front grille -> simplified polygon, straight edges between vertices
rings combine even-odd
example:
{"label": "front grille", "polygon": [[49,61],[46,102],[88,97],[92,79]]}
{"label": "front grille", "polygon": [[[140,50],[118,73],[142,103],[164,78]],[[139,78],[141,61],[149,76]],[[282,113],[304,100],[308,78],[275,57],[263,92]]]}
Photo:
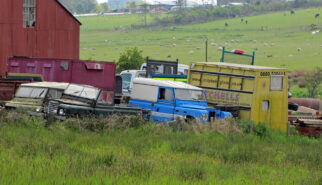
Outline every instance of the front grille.
{"label": "front grille", "polygon": [[59,102],[55,101],[50,101],[48,104],[47,111],[46,112],[50,115],[51,113],[52,115],[54,111],[58,112],[57,111],[59,104]]}

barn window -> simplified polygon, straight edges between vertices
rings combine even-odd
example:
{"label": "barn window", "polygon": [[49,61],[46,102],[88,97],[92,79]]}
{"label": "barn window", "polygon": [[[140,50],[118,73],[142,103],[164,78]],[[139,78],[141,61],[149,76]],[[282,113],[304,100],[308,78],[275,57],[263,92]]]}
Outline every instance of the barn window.
{"label": "barn window", "polygon": [[23,0],[23,26],[26,27],[34,27],[35,25],[35,14],[36,8],[35,8],[36,6],[35,1],[37,0]]}

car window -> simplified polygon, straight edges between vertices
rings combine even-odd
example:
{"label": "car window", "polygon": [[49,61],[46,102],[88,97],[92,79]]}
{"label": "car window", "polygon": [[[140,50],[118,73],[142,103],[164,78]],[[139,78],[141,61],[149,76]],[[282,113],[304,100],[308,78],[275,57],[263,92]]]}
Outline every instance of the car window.
{"label": "car window", "polygon": [[158,99],[160,100],[173,101],[173,96],[172,89],[162,88],[160,88],[159,91],[159,97]]}
{"label": "car window", "polygon": [[112,91],[102,91],[98,99],[98,103],[103,104],[107,104],[112,105],[114,102],[114,92]]}
{"label": "car window", "polygon": [[47,90],[46,88],[32,87],[20,87],[17,92],[16,95],[16,97],[33,98],[44,98],[46,96]]}
{"label": "car window", "polygon": [[133,75],[129,73],[126,73],[121,75],[122,77],[122,87],[126,89],[130,88],[131,80],[132,76]]}
{"label": "car window", "polygon": [[62,90],[54,89],[50,89],[47,95],[47,98],[50,99],[60,99],[62,95],[63,91]]}
{"label": "car window", "polygon": [[69,85],[67,89],[66,89],[64,93],[68,95],[76,96],[89,99],[96,99],[100,91],[98,88],[87,86],[72,84],[70,85]]}

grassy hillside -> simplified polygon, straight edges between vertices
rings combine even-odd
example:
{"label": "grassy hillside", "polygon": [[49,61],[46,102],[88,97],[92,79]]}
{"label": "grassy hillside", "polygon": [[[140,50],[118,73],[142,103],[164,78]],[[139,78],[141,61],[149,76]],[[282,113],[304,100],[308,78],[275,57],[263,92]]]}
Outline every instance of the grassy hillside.
{"label": "grassy hillside", "polygon": [[[232,126],[218,128],[206,126],[196,126],[196,127],[177,125],[170,126],[151,124],[141,125],[139,120],[131,118],[115,121],[115,117],[96,120],[69,120],[63,123],[46,124],[44,120],[19,115],[15,113],[5,114],[1,113],[0,118],[0,184],[125,184],[231,184],[276,184],[291,185],[295,184],[308,185],[317,185],[322,183],[321,154],[322,140],[296,136],[286,137],[284,133],[273,132],[262,127],[255,127],[254,134],[242,134],[237,128],[229,130]],[[215,131],[224,131],[226,127],[228,133],[219,134]],[[182,131],[177,130],[182,127]]]}
{"label": "grassy hillside", "polygon": [[[320,9],[306,9],[296,11],[296,14],[291,16],[287,11],[284,17],[284,12],[280,12],[263,15],[249,17],[245,17],[244,20],[248,20],[248,24],[241,23],[240,18],[214,21],[209,23],[148,29],[131,30],[129,29],[118,29],[135,24],[142,23],[142,15],[137,15],[94,17],[84,17],[79,19],[83,24],[81,30],[81,59],[90,59],[112,61],[117,61],[120,53],[127,47],[132,47],[136,46],[144,51],[144,55],[149,56],[155,59],[167,59],[174,60],[178,58],[179,62],[187,64],[192,61],[205,61],[205,40],[209,39],[209,61],[220,61],[221,51],[217,51],[219,46],[226,46],[227,50],[238,49],[242,49],[249,53],[255,50],[256,54],[255,61],[257,65],[284,67],[291,70],[296,69],[310,69],[316,66],[321,66],[322,48],[322,32],[312,35],[311,24],[317,24],[318,30],[322,28],[322,18],[314,18],[315,13],[322,13]],[[152,17],[148,17],[148,21],[153,21]],[[226,21],[230,26],[224,27]]]}

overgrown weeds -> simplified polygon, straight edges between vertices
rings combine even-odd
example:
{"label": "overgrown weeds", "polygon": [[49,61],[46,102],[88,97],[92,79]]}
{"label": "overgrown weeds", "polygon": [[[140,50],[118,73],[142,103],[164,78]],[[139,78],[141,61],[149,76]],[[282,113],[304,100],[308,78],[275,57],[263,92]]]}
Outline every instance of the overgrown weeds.
{"label": "overgrown weeds", "polygon": [[31,184],[36,181],[42,184],[212,184],[319,184],[322,176],[321,171],[321,140],[295,135],[288,137],[283,133],[274,131],[262,125],[253,125],[253,132],[248,132],[249,123],[242,123],[236,120],[229,120],[207,124],[178,123],[178,125],[166,124],[147,123],[136,117],[128,117],[114,116],[107,118],[75,118],[62,122],[53,122],[46,126],[46,120],[12,112],[0,115],[5,122],[1,122],[0,139],[0,184]]}

